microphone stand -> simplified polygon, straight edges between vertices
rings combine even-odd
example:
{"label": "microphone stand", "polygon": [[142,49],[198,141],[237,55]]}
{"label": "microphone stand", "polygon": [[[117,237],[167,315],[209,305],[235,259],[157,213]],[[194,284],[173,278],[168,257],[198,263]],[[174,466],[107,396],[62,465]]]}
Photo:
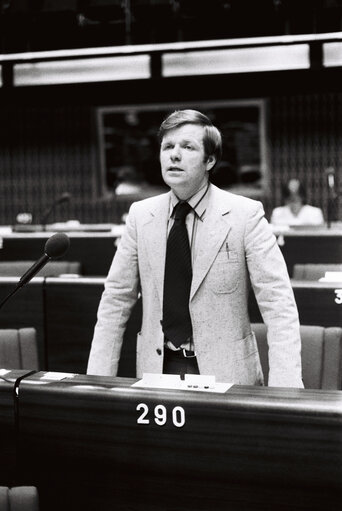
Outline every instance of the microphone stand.
{"label": "microphone stand", "polygon": [[338,196],[338,195],[333,188],[329,188],[328,198],[327,211],[327,228],[330,229],[331,227],[331,223],[335,218],[335,202]]}
{"label": "microphone stand", "polygon": [[55,200],[49,208],[44,212],[41,220],[40,223],[42,226],[42,231],[46,232],[46,223],[47,219],[55,208],[56,207],[61,203],[69,201],[71,197],[69,193],[66,192],[56,200]]}
{"label": "microphone stand", "polygon": [[25,285],[52,259],[57,259],[63,256],[69,248],[70,242],[69,238],[63,233],[56,233],[46,242],[43,255],[29,268],[19,280],[19,281],[15,287],[0,303],[0,310],[6,302],[20,289]]}
{"label": "microphone stand", "polygon": [[10,298],[21,288],[19,287],[15,287],[0,303],[0,310]]}
{"label": "microphone stand", "polygon": [[40,222],[40,223],[42,226],[42,231],[46,231],[46,223],[47,219],[58,203],[53,203],[44,213]]}
{"label": "microphone stand", "polygon": [[335,210],[335,200],[337,199],[338,195],[335,190],[335,172],[334,168],[330,167],[325,170],[327,177],[328,191],[327,214],[327,228],[330,229],[332,220],[334,220],[335,214],[334,216]]}
{"label": "microphone stand", "polygon": [[0,310],[4,304],[20,289],[30,281],[36,273],[52,259],[45,254],[31,267],[25,273],[19,280],[19,281],[15,287],[0,303]]}
{"label": "microphone stand", "polygon": [[327,228],[329,229],[331,228],[331,224],[333,209],[333,200],[329,195],[328,199],[327,210]]}

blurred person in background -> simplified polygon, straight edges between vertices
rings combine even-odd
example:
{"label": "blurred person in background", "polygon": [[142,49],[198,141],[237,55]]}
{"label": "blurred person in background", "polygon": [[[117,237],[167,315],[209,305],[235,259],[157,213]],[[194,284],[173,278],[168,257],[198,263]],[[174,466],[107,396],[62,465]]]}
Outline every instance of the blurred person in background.
{"label": "blurred person in background", "polygon": [[284,225],[288,226],[297,225],[320,225],[324,224],[324,218],[322,210],[319,208],[306,204],[306,192],[301,182],[297,179],[294,178],[289,180],[289,182],[282,187],[282,194],[284,205],[273,209],[270,222],[274,225]]}

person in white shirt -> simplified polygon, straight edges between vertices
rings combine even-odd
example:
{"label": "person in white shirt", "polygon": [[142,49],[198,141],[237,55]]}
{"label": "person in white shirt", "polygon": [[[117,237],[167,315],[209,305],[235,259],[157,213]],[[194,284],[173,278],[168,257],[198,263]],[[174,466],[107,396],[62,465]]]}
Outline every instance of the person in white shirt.
{"label": "person in white shirt", "polygon": [[286,205],[274,208],[270,221],[272,225],[285,225],[289,226],[302,225],[320,225],[324,224],[324,217],[321,208],[316,207],[306,204],[306,194],[303,186],[298,179],[291,179],[283,188],[283,199],[285,204]]}

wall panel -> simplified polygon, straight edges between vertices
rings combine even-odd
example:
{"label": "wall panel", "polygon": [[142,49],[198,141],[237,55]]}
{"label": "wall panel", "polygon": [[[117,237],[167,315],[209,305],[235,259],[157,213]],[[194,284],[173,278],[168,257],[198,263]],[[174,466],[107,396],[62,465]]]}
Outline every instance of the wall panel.
{"label": "wall panel", "polygon": [[[76,218],[83,222],[118,222],[130,203],[98,197],[98,166],[97,141],[94,123],[93,105],[41,105],[10,104],[2,106],[0,113],[2,132],[0,139],[0,224],[13,224],[18,212],[29,211],[34,214],[34,221],[38,222],[45,210],[58,195],[66,191],[72,194],[73,199],[70,203],[59,206],[49,220],[60,221]],[[269,98],[268,127],[270,162],[271,193],[265,200],[265,207],[268,215],[273,207],[281,203],[280,184],[291,177],[298,176],[307,187],[309,202],[326,210],[328,195],[325,169],[331,165],[336,170],[336,181],[341,180],[341,163],[342,131],[340,122],[342,111],[342,94],[337,92],[327,93],[316,93],[273,96]]]}
{"label": "wall panel", "polygon": [[326,216],[328,197],[327,177],[324,171],[329,167],[334,167],[336,174],[336,182],[341,181],[342,171],[341,164],[342,130],[341,125],[342,103],[342,94],[334,93],[300,95],[275,97],[270,100],[269,135],[271,166],[272,195],[269,201],[268,206],[278,205],[281,201],[281,183],[285,182],[292,177],[299,177],[307,189],[308,202],[322,208]]}

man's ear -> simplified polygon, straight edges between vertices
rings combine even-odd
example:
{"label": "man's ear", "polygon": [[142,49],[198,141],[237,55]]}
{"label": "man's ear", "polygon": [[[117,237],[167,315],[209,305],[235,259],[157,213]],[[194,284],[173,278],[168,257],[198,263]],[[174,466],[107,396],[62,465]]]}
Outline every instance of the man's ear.
{"label": "man's ear", "polygon": [[214,155],[210,155],[209,157],[208,155],[207,161],[206,170],[209,171],[213,168],[216,162],[216,157]]}

